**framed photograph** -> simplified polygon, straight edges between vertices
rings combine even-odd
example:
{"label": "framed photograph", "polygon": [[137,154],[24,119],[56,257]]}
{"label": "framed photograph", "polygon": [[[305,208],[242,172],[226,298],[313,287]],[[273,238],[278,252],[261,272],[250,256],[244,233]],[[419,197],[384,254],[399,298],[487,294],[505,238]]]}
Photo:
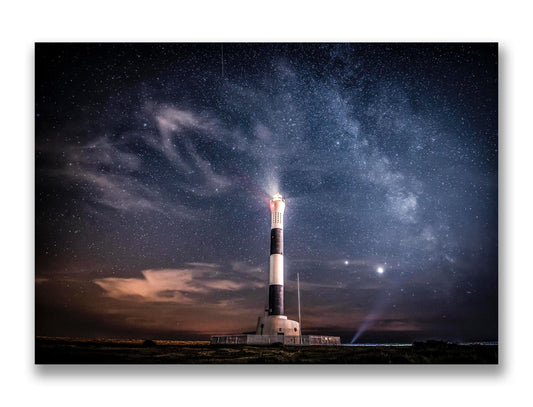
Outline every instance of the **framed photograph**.
{"label": "framed photograph", "polygon": [[35,364],[498,364],[498,43],[206,43],[35,43]]}

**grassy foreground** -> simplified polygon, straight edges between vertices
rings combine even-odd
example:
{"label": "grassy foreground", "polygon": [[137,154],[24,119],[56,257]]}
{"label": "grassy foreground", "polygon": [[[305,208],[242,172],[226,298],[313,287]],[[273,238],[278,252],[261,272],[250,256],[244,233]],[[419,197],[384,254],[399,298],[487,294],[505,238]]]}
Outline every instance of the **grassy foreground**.
{"label": "grassy foreground", "polygon": [[35,363],[40,364],[494,364],[498,363],[498,345],[458,345],[432,341],[420,343],[405,347],[385,346],[359,347],[333,346],[286,346],[282,345],[262,346],[240,345],[211,345],[207,342],[122,340],[97,340],[54,338],[36,338],[35,347]]}

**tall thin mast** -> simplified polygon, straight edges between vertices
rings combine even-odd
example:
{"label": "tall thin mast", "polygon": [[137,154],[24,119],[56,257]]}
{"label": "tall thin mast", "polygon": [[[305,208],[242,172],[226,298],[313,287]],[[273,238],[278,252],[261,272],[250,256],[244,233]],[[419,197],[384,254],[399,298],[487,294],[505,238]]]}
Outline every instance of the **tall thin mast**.
{"label": "tall thin mast", "polygon": [[299,328],[300,335],[301,337],[301,322],[300,305],[300,290],[299,277],[299,273],[297,273],[297,283],[298,301],[298,322],[300,325],[300,330]]}

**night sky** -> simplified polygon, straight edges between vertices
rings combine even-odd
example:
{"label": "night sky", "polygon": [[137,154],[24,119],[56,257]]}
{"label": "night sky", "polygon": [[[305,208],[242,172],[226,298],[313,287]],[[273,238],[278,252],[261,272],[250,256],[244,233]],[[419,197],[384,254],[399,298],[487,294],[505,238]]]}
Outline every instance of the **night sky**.
{"label": "night sky", "polygon": [[339,334],[344,342],[408,342],[416,340],[498,341],[498,44],[274,44],[190,44],[36,44],[35,49],[35,200],[35,334],[50,336],[172,339],[206,339],[212,334],[252,332],[268,298],[270,223],[269,198],[278,191],[287,199],[284,224],[285,252],[285,309],[289,319],[297,319],[296,275],[300,276],[303,334]]}

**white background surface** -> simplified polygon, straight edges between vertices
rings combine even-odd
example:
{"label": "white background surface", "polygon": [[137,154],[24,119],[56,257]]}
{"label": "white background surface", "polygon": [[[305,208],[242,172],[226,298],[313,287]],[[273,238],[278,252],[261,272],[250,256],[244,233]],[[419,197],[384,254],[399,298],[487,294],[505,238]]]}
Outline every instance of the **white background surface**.
{"label": "white background surface", "polygon": [[[182,4],[178,1],[48,1],[35,2],[10,0],[2,3],[0,68],[2,209],[2,259],[0,359],[1,384],[0,403],[5,406],[125,406],[272,405],[299,404],[303,406],[460,406],[525,405],[531,402],[532,318],[532,197],[532,77],[531,14],[524,1],[434,2],[427,1],[315,2],[263,1],[192,1]],[[499,41],[500,97],[500,178],[499,182],[500,234],[500,366],[34,366],[34,359],[34,49],[35,41],[337,41],[341,42],[380,41]]]}

